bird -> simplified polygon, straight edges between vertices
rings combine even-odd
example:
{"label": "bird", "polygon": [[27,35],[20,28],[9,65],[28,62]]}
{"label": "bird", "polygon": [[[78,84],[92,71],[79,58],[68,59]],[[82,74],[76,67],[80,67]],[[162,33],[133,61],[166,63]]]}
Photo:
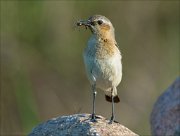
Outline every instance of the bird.
{"label": "bird", "polygon": [[121,81],[122,77],[122,63],[121,61],[122,57],[119,48],[115,39],[115,30],[110,20],[106,17],[102,15],[94,15],[85,20],[81,20],[77,21],[77,26],[85,26],[86,30],[88,28],[92,33],[92,34],[87,43],[87,45],[83,53],[84,62],[87,76],[90,82],[92,90],[93,96],[93,110],[91,116],[92,121],[96,122],[97,116],[96,118],[95,111],[95,104],[97,92],[96,90],[98,89],[104,91],[105,95],[105,98],[107,101],[112,103],[112,114],[110,119],[110,123],[115,122],[115,118],[114,103],[116,103],[120,102],[120,99],[117,93],[117,87]]}

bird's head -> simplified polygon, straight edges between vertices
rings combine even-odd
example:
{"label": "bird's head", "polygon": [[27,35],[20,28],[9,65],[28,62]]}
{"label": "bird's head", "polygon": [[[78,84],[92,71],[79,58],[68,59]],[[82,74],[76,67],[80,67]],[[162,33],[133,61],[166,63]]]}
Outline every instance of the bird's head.
{"label": "bird's head", "polygon": [[93,15],[95,16],[91,16],[88,20],[82,20],[77,22],[77,26],[85,26],[85,27],[90,29],[92,33],[98,36],[106,37],[110,35],[113,36],[114,36],[114,28],[112,24],[109,19],[104,16],[100,15]]}

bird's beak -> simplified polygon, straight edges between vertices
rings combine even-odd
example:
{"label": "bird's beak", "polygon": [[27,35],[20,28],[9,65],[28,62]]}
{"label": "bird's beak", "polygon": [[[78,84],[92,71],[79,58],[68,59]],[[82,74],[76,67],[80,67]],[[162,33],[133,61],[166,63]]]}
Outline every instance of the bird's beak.
{"label": "bird's beak", "polygon": [[90,21],[89,20],[85,21],[82,20],[77,22],[77,26],[81,26],[90,27],[91,25]]}

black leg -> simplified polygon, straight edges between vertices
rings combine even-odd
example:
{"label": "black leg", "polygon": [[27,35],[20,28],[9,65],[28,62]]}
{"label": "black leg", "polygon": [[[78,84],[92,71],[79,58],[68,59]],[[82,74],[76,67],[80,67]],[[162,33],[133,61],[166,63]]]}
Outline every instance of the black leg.
{"label": "black leg", "polygon": [[115,117],[114,110],[114,96],[113,95],[111,96],[112,100],[112,115],[110,121],[110,123],[114,122]]}
{"label": "black leg", "polygon": [[95,106],[96,94],[97,94],[96,89],[96,85],[95,83],[92,87],[93,95],[93,109],[92,118],[91,118],[93,122],[96,122],[95,111]]}

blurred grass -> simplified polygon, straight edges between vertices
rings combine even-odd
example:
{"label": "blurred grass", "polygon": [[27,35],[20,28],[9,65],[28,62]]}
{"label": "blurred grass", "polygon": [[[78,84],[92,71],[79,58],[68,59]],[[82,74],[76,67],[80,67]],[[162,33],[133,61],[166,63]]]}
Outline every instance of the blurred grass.
{"label": "blurred grass", "polygon": [[[91,113],[91,93],[89,83],[86,77],[83,63],[82,54],[83,50],[90,35],[90,32],[82,29],[73,28],[74,22],[80,19],[85,19],[94,14],[101,14],[107,16],[112,22],[116,31],[116,39],[122,52],[123,58],[123,79],[118,88],[121,99],[121,104],[116,105],[116,112],[117,120],[135,132],[142,135],[150,135],[149,117],[153,105],[158,96],[166,89],[179,74],[179,55],[180,43],[179,39],[180,35],[180,2],[178,1],[115,1],[111,2],[107,1],[100,2],[92,1],[85,2],[81,1],[1,1],[0,21],[1,34],[1,111],[1,134],[7,135],[14,134],[24,134],[30,132],[32,128],[41,122],[53,117],[63,115],[86,112]],[[106,117],[110,117],[111,105],[105,102],[103,93],[98,91],[97,113]],[[102,107],[106,104],[106,109]]]}
{"label": "blurred grass", "polygon": [[16,73],[17,75],[14,80],[16,82],[14,83],[16,87],[15,90],[15,92],[18,108],[19,113],[21,118],[21,122],[23,130],[26,133],[30,131],[28,130],[31,130],[33,125],[38,123],[39,121],[37,113],[37,108],[34,99],[33,99],[34,97],[32,93],[32,88],[27,77],[26,78],[26,73],[22,70],[21,70]]}

